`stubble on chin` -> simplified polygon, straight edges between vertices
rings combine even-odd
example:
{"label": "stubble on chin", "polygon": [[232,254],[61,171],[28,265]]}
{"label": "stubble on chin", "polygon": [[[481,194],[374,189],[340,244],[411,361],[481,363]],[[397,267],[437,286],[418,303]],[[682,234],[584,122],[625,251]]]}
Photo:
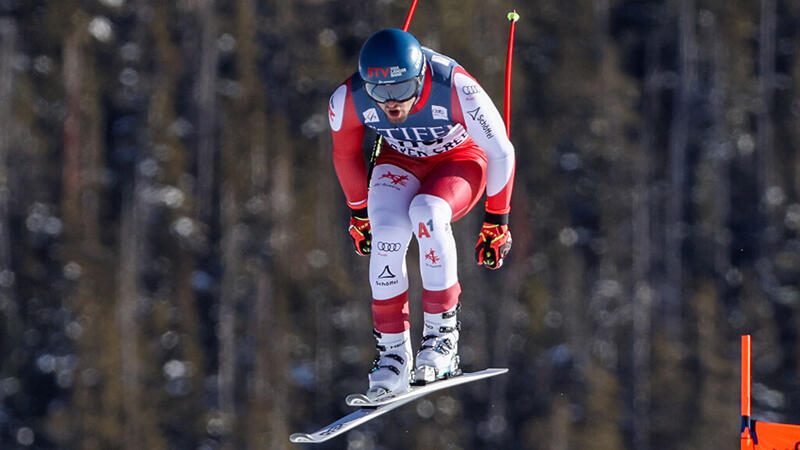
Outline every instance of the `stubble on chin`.
{"label": "stubble on chin", "polygon": [[387,117],[387,119],[390,123],[395,124],[400,124],[406,121],[408,117],[408,113],[403,113],[397,118],[395,118]]}

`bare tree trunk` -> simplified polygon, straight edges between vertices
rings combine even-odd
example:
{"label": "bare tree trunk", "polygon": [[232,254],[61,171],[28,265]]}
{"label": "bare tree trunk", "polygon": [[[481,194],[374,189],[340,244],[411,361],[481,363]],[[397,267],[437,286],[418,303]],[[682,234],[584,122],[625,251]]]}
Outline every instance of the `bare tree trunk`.
{"label": "bare tree trunk", "polygon": [[[199,24],[199,64],[194,94],[197,110],[197,217],[210,230],[214,227],[217,188],[219,181],[217,171],[217,146],[219,141],[217,131],[217,106],[216,89],[218,78],[217,17],[215,0],[197,0],[194,4],[194,11]],[[234,333],[235,320],[230,293],[223,292],[230,286],[230,277],[236,277],[234,267],[226,267],[222,282],[221,302],[219,312],[212,325],[217,327],[218,351],[217,371],[218,383],[216,392],[220,417],[225,425],[222,429],[230,432],[234,415],[235,338]],[[222,258],[228,262],[227,258],[235,258],[231,254],[229,230],[226,223],[222,230]],[[232,448],[233,444],[229,434],[225,433],[221,435],[222,447]],[[216,249],[212,246],[202,258],[211,258]]]}
{"label": "bare tree trunk", "polygon": [[728,141],[728,136],[726,124],[725,108],[728,85],[728,68],[726,62],[729,56],[725,42],[721,37],[717,26],[713,26],[709,31],[710,38],[713,42],[712,46],[713,74],[713,86],[711,98],[711,109],[713,120],[713,140],[711,153],[714,175],[714,203],[717,207],[716,221],[713,225],[715,238],[714,253],[714,271],[719,281],[718,286],[723,303],[726,297],[727,283],[725,279],[731,267],[730,239],[731,233],[727,225],[731,210],[731,190],[730,167],[732,152],[732,146]]}
{"label": "bare tree trunk", "polygon": [[289,418],[286,412],[291,410],[287,377],[289,356],[283,343],[286,337],[286,313],[282,307],[286,301],[281,294],[277,292],[276,285],[279,281],[273,276],[274,266],[268,261],[259,267],[263,270],[258,274],[256,312],[252,325],[256,331],[256,347],[258,351],[255,375],[261,401],[260,407],[265,414],[265,422],[260,425],[259,430],[270,442],[277,442],[289,433]]}
{"label": "bare tree trunk", "polygon": [[696,59],[695,0],[678,0],[679,26],[678,25],[679,43],[680,82],[676,90],[670,130],[669,155],[670,195],[667,203],[666,220],[666,239],[665,258],[666,284],[664,293],[665,311],[664,321],[667,334],[672,342],[680,344],[682,332],[683,262],[682,250],[686,225],[684,221],[685,210],[684,205],[686,195],[687,149],[689,142],[689,129],[691,121],[691,99],[696,83]]}
{"label": "bare tree trunk", "polygon": [[269,400],[271,392],[270,373],[274,373],[271,359],[269,353],[270,344],[269,333],[269,318],[271,314],[270,307],[274,299],[274,290],[272,274],[260,263],[260,273],[254,274],[257,276],[254,311],[249,324],[255,341],[256,353],[254,360],[253,379],[253,393],[255,398],[251,401],[254,407],[254,412],[264,423],[259,424],[257,430],[253,437],[264,443],[262,436],[265,429],[269,429]]}
{"label": "bare tree trunk", "polygon": [[[235,195],[230,191],[230,187],[224,188],[222,255],[224,272],[220,297],[220,307],[218,328],[219,348],[219,366],[218,385],[219,407],[222,420],[228,425],[224,429],[232,430],[238,425],[236,421],[235,386],[237,357],[236,333],[235,280],[240,274],[238,261],[239,255],[238,249],[240,241],[237,230],[237,209]],[[234,448],[234,443],[229,435],[221,436],[222,448]]]}
{"label": "bare tree trunk", "polygon": [[757,120],[757,149],[755,153],[759,195],[759,209],[762,215],[761,231],[759,235],[759,256],[757,267],[761,289],[770,298],[774,298],[780,283],[776,278],[773,263],[779,223],[778,214],[776,210],[779,205],[780,191],[774,165],[774,130],[772,112],[774,106],[776,25],[776,0],[761,0],[759,40],[759,73],[758,84],[760,99]]}
{"label": "bare tree trunk", "polygon": [[217,120],[216,110],[217,106],[216,97],[217,71],[218,62],[216,14],[215,13],[215,0],[197,0],[196,7],[200,22],[200,64],[195,94],[198,105],[198,139],[197,170],[199,205],[199,216],[202,221],[209,223],[214,210],[216,144]]}
{"label": "bare tree trunk", "polygon": [[[517,190],[512,226],[514,230],[515,246],[515,258],[502,267],[502,288],[499,296],[493,299],[497,313],[494,326],[489,328],[489,334],[493,339],[490,367],[510,367],[512,363],[511,345],[518,332],[515,328],[515,318],[523,314],[520,302],[522,286],[528,266],[525,257],[530,254],[530,245],[532,234],[527,226],[513,226],[517,223],[525,224],[528,217],[530,200],[524,190]],[[508,401],[511,379],[507,375],[490,380],[490,387],[493,406],[488,422],[493,423],[502,423],[498,433],[489,440],[497,448],[510,448],[514,439],[509,420],[513,415]],[[515,183],[525,185],[524,175],[518,173]]]}
{"label": "bare tree trunk", "polygon": [[1,18],[0,23],[0,123],[4,127],[0,134],[0,304],[11,304],[13,290],[12,285],[13,276],[11,256],[10,223],[9,217],[11,196],[10,184],[10,174],[8,157],[13,138],[12,132],[15,128],[11,112],[12,98],[14,87],[14,75],[12,65],[15,53],[17,28],[14,20],[9,18]]}
{"label": "bare tree trunk", "polygon": [[[284,345],[274,345],[275,342],[283,342],[288,331],[285,319],[288,315],[285,310],[287,299],[277,288],[285,275],[272,276],[272,284],[266,283],[262,286],[273,289],[262,293],[269,302],[266,315],[267,320],[263,332],[262,351],[268,352],[270,370],[267,378],[271,381],[270,430],[273,436],[284,436],[288,431],[288,423],[285,411],[290,409],[289,391],[285,388],[288,382],[286,376],[289,355]],[[291,193],[291,159],[288,154],[290,147],[283,131],[276,131],[275,148],[279,150],[271,155],[269,173],[270,182],[268,200],[270,222],[267,229],[270,237],[269,248],[276,257],[275,262],[270,261],[266,266],[266,270],[275,272],[275,267],[279,264],[292,264],[294,256],[291,247],[294,222],[289,219],[292,215],[294,197]],[[275,371],[276,366],[283,370]]]}
{"label": "bare tree trunk", "polygon": [[[316,382],[316,389],[321,392],[331,392],[331,388],[334,362],[333,356],[337,350],[333,337],[331,324],[332,306],[329,297],[324,291],[324,286],[316,286],[311,292],[314,310],[316,338],[315,353],[315,372],[318,376]],[[325,242],[331,234],[331,207],[336,204],[331,194],[336,188],[323,180],[330,180],[324,174],[331,169],[326,157],[329,153],[329,139],[318,138],[316,177],[317,183],[316,205],[313,206],[316,211],[315,242],[320,243]],[[315,412],[326,412],[327,398],[322,395],[315,395]],[[309,262],[317,269],[322,269],[328,262],[319,258],[328,259],[326,254],[322,253]],[[319,282],[326,283],[320,276]]]}
{"label": "bare tree trunk", "polygon": [[[586,261],[581,255],[579,249],[574,246],[563,247],[559,260],[560,266],[558,278],[560,294],[556,297],[561,299],[563,306],[563,323],[567,352],[571,365],[568,369],[562,368],[559,376],[569,376],[573,371],[578,372],[587,365],[589,352],[587,338],[584,292],[588,291],[585,284],[586,271]],[[566,382],[565,390],[557,401],[553,411],[554,428],[552,432],[555,438],[549,447],[554,450],[571,449],[577,434],[570,420],[564,420],[570,404],[577,401],[573,392],[574,383]]]}
{"label": "bare tree trunk", "polygon": [[[150,137],[152,133],[147,120],[142,120],[139,128],[132,137],[137,144],[137,152],[123,183],[119,241],[120,250],[118,284],[119,289],[117,314],[120,341],[122,377],[123,449],[134,449],[152,446],[155,437],[152,433],[154,420],[150,413],[156,409],[142,399],[148,392],[144,380],[148,362],[140,354],[140,341],[145,337],[139,310],[147,293],[140,289],[139,277],[147,263],[146,244],[149,238],[147,226],[151,212],[151,203],[145,195],[153,185],[151,179],[139,172],[139,163],[149,157]],[[135,101],[131,102],[136,114],[146,119],[149,109],[150,92],[147,87],[146,70],[141,66],[133,66],[142,76],[137,84],[128,87]],[[149,9],[149,0],[137,0],[136,5],[137,14],[133,40],[143,49],[147,31],[147,19],[144,11]]]}
{"label": "bare tree trunk", "polygon": [[650,383],[652,336],[652,310],[654,299],[649,275],[652,261],[651,237],[651,196],[650,188],[653,175],[652,151],[655,147],[655,129],[658,112],[660,86],[658,62],[660,58],[659,50],[662,34],[660,28],[648,36],[645,49],[644,107],[642,149],[635,162],[635,178],[636,188],[632,198],[632,244],[633,310],[632,385],[633,395],[632,416],[633,448],[640,450],[648,450],[650,446],[651,414],[651,387]]}
{"label": "bare tree trunk", "polygon": [[95,56],[84,47],[82,57],[83,65],[81,111],[82,115],[81,130],[80,189],[78,197],[74,199],[77,203],[74,208],[79,212],[82,252],[95,254],[99,253],[102,246],[101,241],[101,185],[99,181],[105,163],[104,158],[104,123],[101,103],[102,89],[98,80],[98,70]]}
{"label": "bare tree trunk", "polygon": [[124,194],[119,239],[120,245],[119,268],[119,287],[117,316],[120,339],[120,353],[122,385],[123,437],[121,447],[127,450],[134,450],[140,447],[142,437],[143,425],[140,421],[141,397],[139,351],[138,342],[139,336],[136,313],[139,294],[138,289],[139,259],[137,254],[140,243],[139,219],[140,211],[135,180]]}
{"label": "bare tree trunk", "polygon": [[586,305],[584,301],[584,292],[586,292],[586,262],[577,248],[571,246],[564,249],[559,279],[564,308],[563,314],[565,334],[571,355],[579,361],[585,362],[588,355],[588,339],[586,327]]}
{"label": "bare tree trunk", "polygon": [[[650,446],[651,414],[651,386],[650,382],[652,335],[652,313],[653,293],[647,276],[650,268],[649,227],[648,207],[649,201],[648,186],[640,184],[646,176],[642,174],[637,181],[638,192],[634,194],[633,203],[634,208],[633,229],[633,291],[632,322],[633,330],[632,367],[633,412],[632,416],[633,448],[641,450],[648,450]],[[645,172],[645,167],[639,170]]]}
{"label": "bare tree trunk", "polygon": [[656,39],[650,38],[647,43],[646,69],[644,95],[645,113],[642,142],[642,150],[636,161],[636,187],[632,200],[633,219],[632,223],[633,251],[631,265],[633,276],[633,433],[633,449],[646,450],[650,449],[650,350],[652,343],[651,329],[652,313],[652,292],[649,281],[651,255],[650,248],[650,195],[651,163],[650,149],[654,148],[655,105],[657,98],[655,56]]}
{"label": "bare tree trunk", "polygon": [[[758,114],[758,142],[756,155],[759,159],[758,167],[760,179],[760,185],[764,190],[762,194],[778,184],[774,163],[774,132],[772,112],[774,105],[775,71],[776,57],[775,51],[776,43],[776,0],[760,0],[761,14],[759,37],[759,90],[761,98]],[[762,196],[761,201],[766,200]]]}
{"label": "bare tree trunk", "polygon": [[[234,158],[227,151],[222,156],[226,182],[237,175],[246,174],[247,178],[237,185],[237,195],[239,203],[246,202],[237,216],[253,220],[247,235],[239,236],[239,254],[251,261],[241,265],[239,271],[252,278],[255,289],[251,316],[241,318],[248,337],[254,342],[253,369],[247,376],[248,381],[247,422],[241,424],[246,433],[243,442],[250,447],[257,447],[266,442],[277,443],[288,431],[286,415],[286,391],[282,375],[287,370],[282,358],[283,346],[274,344],[285,337],[281,320],[275,317],[279,310],[276,292],[277,276],[268,256],[271,252],[262,250],[260,256],[248,255],[244,245],[265,246],[272,233],[272,219],[269,209],[271,205],[268,197],[271,181],[270,150],[282,151],[285,144],[274,142],[271,124],[265,112],[267,106],[262,81],[259,74],[259,29],[262,17],[258,15],[256,2],[249,0],[237,0],[236,7],[237,70],[243,91],[242,98],[238,100],[234,112],[244,126],[245,134],[235,140],[240,157]],[[237,405],[240,410],[246,405]]]}
{"label": "bare tree trunk", "polygon": [[564,395],[556,396],[553,402],[550,415],[549,430],[546,434],[547,438],[548,436],[546,450],[569,450],[571,447],[570,443],[571,431],[571,422],[569,409],[570,407],[569,401]]}
{"label": "bare tree trunk", "polygon": [[63,129],[64,141],[62,171],[62,212],[67,230],[75,230],[80,222],[81,215],[80,206],[81,179],[82,119],[82,92],[85,66],[81,53],[81,42],[85,34],[85,27],[77,26],[65,40],[63,52],[64,66],[64,83],[66,102],[66,116]]}

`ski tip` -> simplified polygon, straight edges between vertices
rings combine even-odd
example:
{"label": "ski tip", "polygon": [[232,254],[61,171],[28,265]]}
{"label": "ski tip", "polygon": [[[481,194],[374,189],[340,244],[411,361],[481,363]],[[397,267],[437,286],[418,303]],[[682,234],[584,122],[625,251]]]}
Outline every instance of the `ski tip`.
{"label": "ski tip", "polygon": [[289,438],[291,442],[296,443],[305,443],[312,442],[314,441],[313,437],[309,434],[305,433],[294,433]]}
{"label": "ski tip", "polygon": [[346,397],[346,404],[349,406],[362,406],[367,405],[371,403],[365,395],[361,394],[351,394]]}

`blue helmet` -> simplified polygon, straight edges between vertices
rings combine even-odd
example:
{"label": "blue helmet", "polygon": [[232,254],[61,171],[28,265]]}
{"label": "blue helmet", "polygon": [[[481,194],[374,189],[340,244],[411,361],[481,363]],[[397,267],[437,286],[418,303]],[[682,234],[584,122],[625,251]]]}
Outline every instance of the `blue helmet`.
{"label": "blue helmet", "polygon": [[379,102],[384,102],[389,100],[404,101],[418,95],[422,86],[422,79],[424,74],[425,60],[420,43],[413,35],[398,29],[385,29],[375,33],[364,43],[359,56],[359,73],[366,86],[367,93],[375,100]]}

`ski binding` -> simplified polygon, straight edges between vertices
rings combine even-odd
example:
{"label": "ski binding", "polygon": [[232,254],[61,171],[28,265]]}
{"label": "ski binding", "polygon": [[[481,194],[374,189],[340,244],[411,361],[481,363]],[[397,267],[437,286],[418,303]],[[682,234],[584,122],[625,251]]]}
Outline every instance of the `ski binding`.
{"label": "ski binding", "polygon": [[459,375],[418,385],[412,384],[409,390],[403,393],[384,397],[374,400],[370,400],[366,395],[358,393],[346,396],[346,402],[349,406],[362,407],[376,407],[388,404],[411,397],[423,396],[435,391],[462,384],[506,373],[508,369],[489,368],[478,372],[466,373]]}

